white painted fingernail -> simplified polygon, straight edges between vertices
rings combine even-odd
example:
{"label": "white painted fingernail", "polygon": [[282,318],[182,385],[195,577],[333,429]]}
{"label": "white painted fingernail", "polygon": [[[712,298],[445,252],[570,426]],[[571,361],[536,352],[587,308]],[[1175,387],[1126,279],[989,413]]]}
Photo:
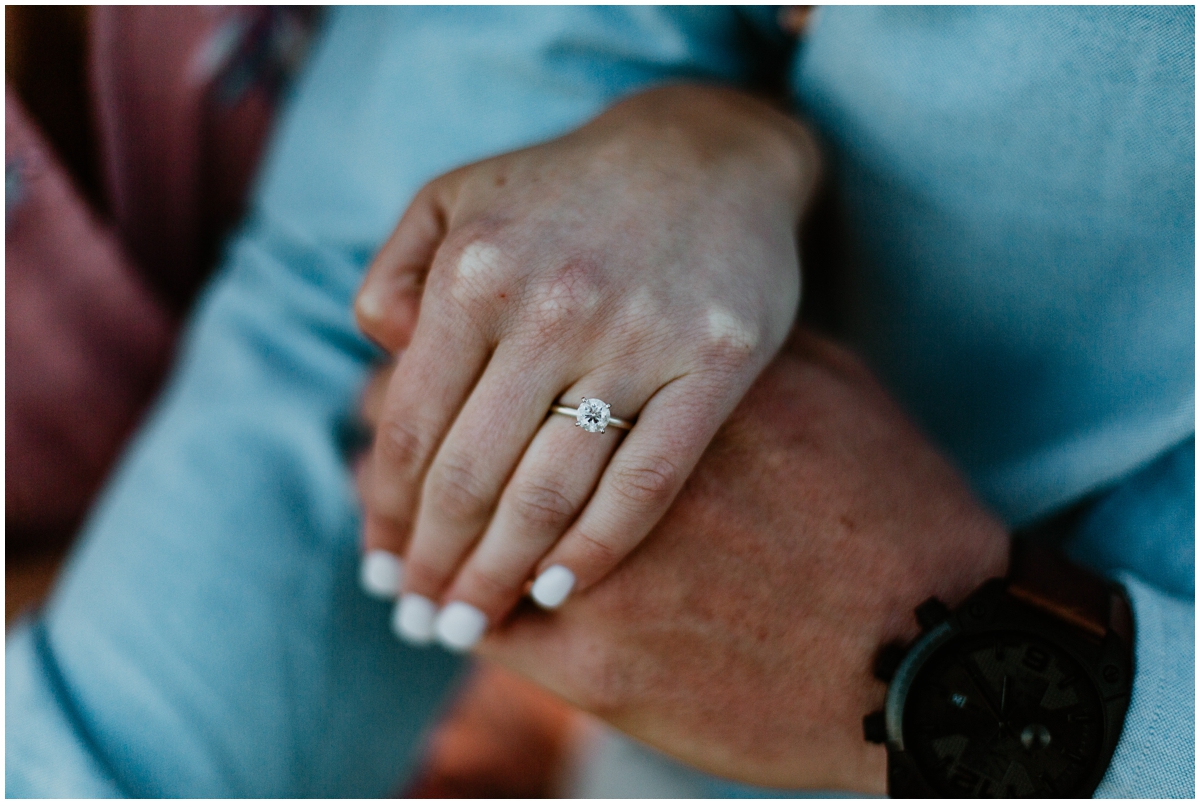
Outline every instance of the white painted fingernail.
{"label": "white painted fingernail", "polygon": [[402,596],[393,611],[392,630],[402,640],[415,645],[424,645],[430,643],[434,634],[434,622],[437,616],[437,608],[431,600],[423,596],[410,593]]}
{"label": "white painted fingernail", "polygon": [[399,592],[402,578],[402,563],[396,555],[384,550],[371,550],[363,556],[360,566],[360,586],[370,596],[383,599],[394,599]]}
{"label": "white painted fingernail", "polygon": [[487,627],[487,617],[477,608],[461,601],[456,601],[447,605],[438,616],[435,625],[436,634],[440,642],[449,649],[460,652],[469,650],[479,641]]}
{"label": "white painted fingernail", "polygon": [[530,591],[531,596],[536,603],[545,609],[555,609],[563,603],[572,590],[576,580],[574,574],[568,569],[561,565],[553,565],[547,569],[537,578]]}

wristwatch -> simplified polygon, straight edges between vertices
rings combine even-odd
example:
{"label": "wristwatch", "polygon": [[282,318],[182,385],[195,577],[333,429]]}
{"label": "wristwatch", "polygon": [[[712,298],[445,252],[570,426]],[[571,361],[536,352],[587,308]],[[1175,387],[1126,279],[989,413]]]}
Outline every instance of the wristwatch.
{"label": "wristwatch", "polygon": [[953,611],[934,597],[915,609],[922,634],[910,647],[887,645],[876,656],[875,675],[889,684],[884,709],[864,717],[865,739],[887,746],[889,795],[895,797],[1089,797],[1107,769],[1121,732],[1132,686],[1132,615],[1122,589],[1071,563],[1056,551],[1015,540],[1008,578],[988,580]]}

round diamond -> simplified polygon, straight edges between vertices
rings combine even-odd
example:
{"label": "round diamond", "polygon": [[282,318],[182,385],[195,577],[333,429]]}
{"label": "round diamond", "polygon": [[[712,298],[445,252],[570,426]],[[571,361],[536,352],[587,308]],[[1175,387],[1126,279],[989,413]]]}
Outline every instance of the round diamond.
{"label": "round diamond", "polygon": [[577,425],[589,433],[603,433],[608,423],[610,415],[610,406],[599,399],[591,398],[584,398],[577,410]]}

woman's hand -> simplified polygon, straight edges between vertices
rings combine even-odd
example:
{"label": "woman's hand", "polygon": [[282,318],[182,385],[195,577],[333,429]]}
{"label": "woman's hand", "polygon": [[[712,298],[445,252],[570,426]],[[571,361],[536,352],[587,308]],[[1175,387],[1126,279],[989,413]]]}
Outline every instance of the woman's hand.
{"label": "woman's hand", "polygon": [[[534,588],[534,597],[549,608],[605,575],[640,542],[664,513],[716,431],[784,340],[798,308],[800,281],[795,231],[816,178],[816,148],[798,124],[759,101],[731,90],[681,86],[654,90],[624,101],[582,128],[557,140],[458,169],[423,187],[372,265],[356,302],[361,329],[391,352],[403,350],[383,401],[364,493],[366,549],[406,555],[396,630],[415,642],[433,637],[437,604],[448,604],[436,618],[436,632],[448,646],[467,649],[514,604],[534,575],[559,566]],[[558,402],[575,407],[583,397],[603,399],[617,417],[637,420],[631,432],[587,433],[566,416],[546,414]]]}

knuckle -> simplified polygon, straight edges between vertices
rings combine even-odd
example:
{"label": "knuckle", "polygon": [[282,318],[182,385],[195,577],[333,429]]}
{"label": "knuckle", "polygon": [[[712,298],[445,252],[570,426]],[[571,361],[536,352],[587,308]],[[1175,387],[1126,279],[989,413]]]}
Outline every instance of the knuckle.
{"label": "knuckle", "polygon": [[431,468],[426,484],[425,497],[440,516],[455,519],[468,519],[481,515],[489,507],[484,486],[476,470],[468,464],[455,460],[439,461]]}
{"label": "knuckle", "polygon": [[759,328],[720,308],[709,309],[705,322],[695,341],[696,362],[693,369],[723,376],[738,373],[759,354],[762,338]]}
{"label": "knuckle", "polygon": [[517,582],[501,577],[494,569],[484,566],[468,566],[463,569],[462,577],[460,582],[461,586],[473,600],[486,606],[493,606],[515,596]]}
{"label": "knuckle", "polygon": [[611,567],[618,563],[623,556],[618,546],[600,537],[580,531],[576,533],[581,547],[587,558],[587,563],[594,566]]}
{"label": "knuckle", "polygon": [[753,346],[749,346],[743,341],[735,341],[723,338],[715,340],[711,338],[700,347],[700,368],[719,373],[728,373],[735,372],[749,361],[753,355]]}
{"label": "knuckle", "polygon": [[689,370],[700,378],[707,379],[710,385],[718,388],[725,387],[736,378],[744,374],[748,366],[756,365],[754,352],[725,340],[702,342],[698,345],[693,360],[685,364]]}
{"label": "knuckle", "polygon": [[719,307],[713,307],[706,313],[706,325],[708,341],[715,346],[737,352],[751,352],[759,341],[758,329],[729,311]]}
{"label": "knuckle", "polygon": [[425,203],[431,203],[437,200],[444,189],[451,174],[447,173],[438,176],[425,183],[415,194],[410,206],[415,206],[418,202]]}
{"label": "knuckle", "polygon": [[433,556],[426,557],[423,552],[418,549],[412,552],[406,559],[404,565],[404,578],[406,588],[419,594],[436,595],[443,588],[449,577],[450,567],[440,567],[430,560]]}
{"label": "knuckle", "polygon": [[642,287],[626,300],[615,314],[613,330],[623,341],[640,341],[649,336],[659,336],[661,332],[673,329],[661,326],[664,319],[664,305],[647,287]]}
{"label": "knuckle", "polygon": [[551,528],[564,527],[575,512],[575,505],[551,480],[521,482],[515,491],[512,502],[514,511],[519,518],[540,527]]}
{"label": "knuckle", "polygon": [[667,504],[675,493],[679,474],[678,470],[667,458],[653,457],[639,462],[616,467],[614,477],[614,488],[617,493],[627,500],[641,507],[654,508]]}
{"label": "knuckle", "polygon": [[579,259],[565,263],[534,289],[528,304],[527,317],[532,336],[539,340],[558,341],[566,332],[575,330],[595,313],[600,304],[601,294],[597,275],[599,270],[593,261],[585,259]]}
{"label": "knuckle", "polygon": [[422,464],[428,452],[428,437],[408,419],[398,417],[382,421],[376,436],[376,445],[385,461],[391,465],[403,467],[416,467]]}
{"label": "knuckle", "polygon": [[509,265],[511,261],[502,249],[487,239],[466,235],[455,236],[454,241],[465,241],[463,245],[451,244],[437,268],[437,280],[444,284],[450,298],[461,305],[472,308],[486,303],[490,304],[505,297],[504,287]]}
{"label": "knuckle", "polygon": [[412,215],[414,211],[427,209],[438,200],[438,184],[440,177],[435,177],[427,181],[414,192],[403,210],[400,220],[402,221],[405,215]]}

